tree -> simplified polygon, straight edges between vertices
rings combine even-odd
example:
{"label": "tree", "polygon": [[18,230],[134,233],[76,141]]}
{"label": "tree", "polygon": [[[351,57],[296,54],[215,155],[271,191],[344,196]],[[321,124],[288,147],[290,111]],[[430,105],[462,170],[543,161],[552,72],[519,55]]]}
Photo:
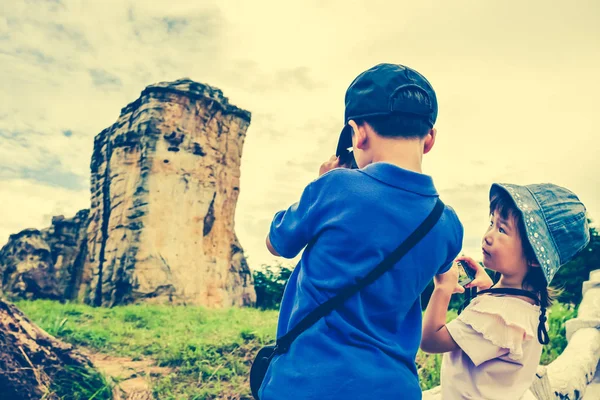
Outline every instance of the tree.
{"label": "tree", "polygon": [[257,297],[256,303],[256,307],[264,309],[278,309],[288,280],[293,270],[279,264],[275,266],[269,266],[263,265],[263,269],[254,271],[253,275],[254,281],[254,285]]}

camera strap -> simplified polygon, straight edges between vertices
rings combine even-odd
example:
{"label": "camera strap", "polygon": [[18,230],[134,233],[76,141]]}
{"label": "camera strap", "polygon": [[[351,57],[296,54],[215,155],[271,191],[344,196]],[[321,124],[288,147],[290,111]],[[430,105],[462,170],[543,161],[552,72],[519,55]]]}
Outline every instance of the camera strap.
{"label": "camera strap", "polygon": [[356,283],[344,288],[336,295],[318,306],[305,317],[285,335],[277,339],[275,352],[279,354],[287,352],[292,342],[303,332],[333,310],[341,306],[344,302],[362,289],[376,280],[387,271],[389,270],[429,232],[435,225],[441,216],[445,207],[444,203],[438,198],[433,209],[425,220],[410,234],[406,240],[391,253],[374,269],[364,277],[356,279]]}

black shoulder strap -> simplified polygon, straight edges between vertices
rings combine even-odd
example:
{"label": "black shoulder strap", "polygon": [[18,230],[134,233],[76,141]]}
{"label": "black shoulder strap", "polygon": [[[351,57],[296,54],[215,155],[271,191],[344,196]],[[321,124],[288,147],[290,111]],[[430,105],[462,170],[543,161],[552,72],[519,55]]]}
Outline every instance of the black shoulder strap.
{"label": "black shoulder strap", "polygon": [[[464,309],[472,297],[482,294],[503,294],[515,296],[523,296],[532,299],[536,305],[540,306],[540,300],[537,295],[529,291],[521,289],[511,288],[492,288],[477,292],[475,287],[475,291],[470,293],[465,302],[461,307],[459,313]],[[546,327],[546,311],[545,307],[540,307],[541,314],[540,315],[538,329],[538,341],[544,345],[549,343],[549,336]]]}
{"label": "black shoulder strap", "polygon": [[536,305],[540,305],[540,301],[538,297],[534,293],[522,289],[508,288],[490,288],[477,293],[480,294],[484,294],[488,293],[493,294],[503,294],[515,296],[522,296],[527,297],[533,300]]}
{"label": "black shoulder strap", "polygon": [[363,278],[357,279],[357,283],[344,288],[335,296],[321,304],[309,314],[301,320],[298,324],[282,337],[277,339],[277,353],[285,353],[293,341],[303,332],[314,324],[321,318],[340,306],[348,299],[365,287],[373,282],[390,269],[410,250],[432,229],[442,215],[445,206],[443,202],[438,198],[435,206],[429,215],[413,233],[397,248],[388,256],[373,270]]}

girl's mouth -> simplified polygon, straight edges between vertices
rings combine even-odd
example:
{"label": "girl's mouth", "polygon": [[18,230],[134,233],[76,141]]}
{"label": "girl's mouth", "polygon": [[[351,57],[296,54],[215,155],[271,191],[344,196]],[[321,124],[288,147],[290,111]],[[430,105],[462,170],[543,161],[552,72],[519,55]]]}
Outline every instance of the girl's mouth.
{"label": "girl's mouth", "polygon": [[490,253],[489,253],[484,249],[482,247],[482,252],[485,257],[491,257]]}

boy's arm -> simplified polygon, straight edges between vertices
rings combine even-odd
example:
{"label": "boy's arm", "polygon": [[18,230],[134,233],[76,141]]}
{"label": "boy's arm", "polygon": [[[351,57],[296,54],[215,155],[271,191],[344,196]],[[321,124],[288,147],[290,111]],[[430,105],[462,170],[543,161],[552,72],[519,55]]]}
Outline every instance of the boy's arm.
{"label": "boy's arm", "polygon": [[[299,201],[286,210],[278,212],[273,219],[269,233],[266,239],[266,246],[270,253],[276,256],[281,256],[287,258],[293,258],[306,246],[313,236],[318,223],[315,218],[313,209],[319,192],[318,188],[314,189],[315,181],[314,181],[306,187]],[[332,156],[329,160],[322,164],[319,171],[319,177],[335,168],[340,168],[339,157]],[[310,192],[314,190],[315,194]]]}
{"label": "boy's arm", "polygon": [[456,265],[452,265],[452,267],[445,273],[434,277],[435,288],[430,299],[423,318],[422,338],[420,347],[422,351],[430,353],[442,353],[452,351],[459,348],[457,344],[450,334],[446,326],[447,311],[452,293],[461,293],[465,290],[458,283],[458,271]]}
{"label": "boy's arm", "polygon": [[287,258],[294,258],[308,243],[313,236],[316,222],[313,210],[314,206],[314,200],[312,196],[312,181],[304,190],[299,201],[291,206],[286,210],[280,211],[276,213],[272,221],[266,240],[266,245],[271,254]]}

